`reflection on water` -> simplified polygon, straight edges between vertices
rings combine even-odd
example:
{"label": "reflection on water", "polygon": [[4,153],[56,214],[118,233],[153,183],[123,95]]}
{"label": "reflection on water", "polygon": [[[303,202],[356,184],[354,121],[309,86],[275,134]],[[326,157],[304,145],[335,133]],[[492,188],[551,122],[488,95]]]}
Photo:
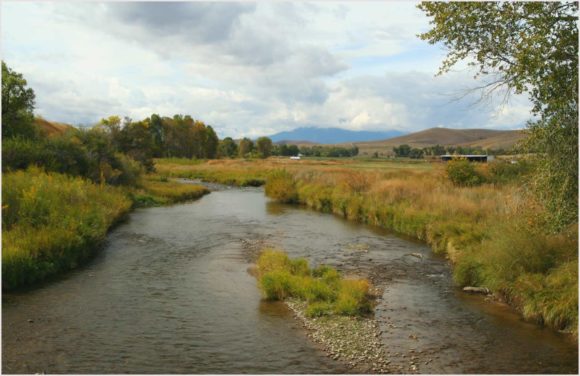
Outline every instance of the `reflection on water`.
{"label": "reflection on water", "polygon": [[[3,299],[2,365],[5,373],[323,373],[344,373],[346,368],[329,358],[311,343],[283,304],[262,302],[254,278],[247,272],[249,267],[241,240],[261,241],[287,250],[291,256],[305,256],[314,264],[329,263],[348,273],[385,277],[386,289],[376,314],[394,363],[407,361],[402,356],[410,351],[423,352],[428,363],[419,365],[419,372],[530,372],[552,372],[575,373],[577,369],[577,347],[556,334],[522,322],[508,310],[456,292],[451,283],[447,266],[423,245],[393,236],[384,231],[343,221],[333,216],[267,202],[259,189],[217,191],[195,203],[135,211],[129,222],[117,228],[109,237],[107,247],[91,264],[59,281],[30,292],[6,295]],[[424,258],[410,257],[410,253],[420,254]]]}

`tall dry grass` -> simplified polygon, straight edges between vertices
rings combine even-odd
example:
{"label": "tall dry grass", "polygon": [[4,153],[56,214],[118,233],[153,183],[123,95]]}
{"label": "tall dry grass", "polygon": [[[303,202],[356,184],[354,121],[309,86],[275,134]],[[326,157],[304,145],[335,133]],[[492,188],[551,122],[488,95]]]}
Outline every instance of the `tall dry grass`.
{"label": "tall dry grass", "polygon": [[312,169],[295,170],[291,176],[281,180],[272,179],[277,189],[269,190],[270,180],[266,183],[266,192],[276,200],[291,192],[297,196],[295,201],[317,210],[336,214],[348,219],[383,227],[427,242],[437,252],[446,255],[454,265],[454,277],[459,285],[486,286],[520,310],[524,316],[558,329],[577,333],[578,314],[577,303],[577,270],[570,266],[578,263],[578,235],[549,235],[537,220],[539,207],[532,204],[531,199],[513,184],[485,184],[478,186],[458,186],[447,180],[442,170],[420,171],[355,171],[337,168],[328,170]]}
{"label": "tall dry grass", "polygon": [[8,290],[38,282],[62,271],[73,268],[90,256],[95,247],[105,236],[109,228],[129,211],[131,202],[121,189],[96,185],[86,180],[55,173],[46,173],[35,168],[4,174],[2,182],[2,273],[3,289]]}

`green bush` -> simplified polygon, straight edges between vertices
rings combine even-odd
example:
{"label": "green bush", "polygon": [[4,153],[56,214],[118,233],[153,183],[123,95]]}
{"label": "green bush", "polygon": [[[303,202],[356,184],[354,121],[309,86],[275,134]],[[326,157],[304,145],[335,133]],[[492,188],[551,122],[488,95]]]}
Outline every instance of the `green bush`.
{"label": "green bush", "polygon": [[504,161],[497,160],[489,164],[489,168],[490,178],[494,183],[501,184],[508,184],[506,183],[521,181],[522,177],[528,175],[532,170],[532,164],[529,162],[524,160],[518,161],[515,163]]}
{"label": "green bush", "polygon": [[474,163],[468,161],[463,159],[458,160],[454,160],[447,162],[446,171],[448,177],[453,184],[457,186],[475,186],[480,185],[485,182],[485,178],[481,173],[476,170]]}
{"label": "green bush", "polygon": [[310,269],[306,260],[302,259],[291,260],[284,252],[271,250],[264,250],[258,260],[257,265],[259,284],[267,300],[281,300],[292,297],[307,301],[306,315],[313,317],[334,313],[341,315],[360,315],[370,312],[371,306],[369,299],[369,283],[365,280],[342,280],[336,270],[327,266],[320,266],[314,270]]}
{"label": "green bush", "polygon": [[282,170],[275,170],[269,174],[266,182],[265,191],[267,196],[283,203],[294,203],[298,201],[298,195],[293,175],[286,170],[280,169]]}
{"label": "green bush", "polygon": [[308,307],[307,306],[305,313],[307,317],[318,317],[325,316],[333,314],[334,311],[333,306],[331,303],[323,302],[316,302],[309,304]]}

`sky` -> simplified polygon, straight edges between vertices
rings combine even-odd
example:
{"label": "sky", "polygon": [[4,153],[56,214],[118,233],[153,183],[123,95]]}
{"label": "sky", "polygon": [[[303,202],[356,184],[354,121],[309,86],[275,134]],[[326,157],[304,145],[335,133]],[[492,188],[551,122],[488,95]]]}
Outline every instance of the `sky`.
{"label": "sky", "polygon": [[447,52],[439,45],[431,45],[416,36],[429,29],[429,19],[411,2],[107,2],[27,2],[3,1],[1,7],[1,57],[11,69],[23,74],[37,95],[35,113],[49,120],[78,125],[91,125],[110,115],[126,116],[139,121],[155,113],[165,116],[187,114],[214,127],[220,137],[259,137],[304,126],[337,127],[353,130],[398,130],[408,133],[434,127],[506,129],[522,129],[530,116],[531,105],[526,96],[511,95],[506,104],[500,96],[482,102],[478,93],[466,94],[482,83],[473,79],[475,72],[463,62],[445,75],[435,76]]}

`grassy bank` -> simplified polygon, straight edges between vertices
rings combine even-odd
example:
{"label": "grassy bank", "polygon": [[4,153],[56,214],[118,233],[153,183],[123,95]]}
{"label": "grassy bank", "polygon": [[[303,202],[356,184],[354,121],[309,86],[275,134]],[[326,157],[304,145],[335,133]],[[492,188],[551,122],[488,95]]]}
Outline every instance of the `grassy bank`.
{"label": "grassy bank", "polygon": [[109,228],[129,211],[132,203],[120,189],[107,186],[99,186],[80,178],[76,178],[56,173],[45,173],[36,169],[4,174],[2,182],[2,218],[3,222],[2,241],[2,273],[3,289],[8,290],[38,282],[58,273],[75,267],[90,256],[96,244],[103,240]]}
{"label": "grassy bank", "polygon": [[290,259],[287,254],[281,251],[269,250],[264,250],[259,257],[257,264],[257,274],[260,286],[266,299],[273,300],[283,300],[287,298],[296,298],[306,302],[307,306],[305,312],[308,317],[316,317],[336,314],[354,316],[365,314],[371,311],[371,307],[369,290],[370,284],[367,280],[342,279],[336,270],[328,266],[322,265],[312,270],[305,259]]}
{"label": "grassy bank", "polygon": [[320,211],[334,213],[348,219],[383,227],[426,241],[436,252],[444,254],[454,263],[454,278],[459,285],[485,286],[521,311],[524,316],[557,329],[577,333],[578,314],[577,269],[577,229],[572,228],[564,234],[552,235],[544,232],[536,209],[514,186],[490,184],[472,187],[458,187],[450,183],[440,171],[415,171],[395,172],[339,170],[325,171],[304,169],[271,172],[265,191],[270,197],[285,202],[296,202]]}
{"label": "grassy bank", "polygon": [[157,205],[198,198],[209,192],[206,188],[194,185],[188,185],[152,177],[145,177],[140,184],[140,188],[119,188],[106,185],[97,185],[84,179],[51,172],[47,173],[35,168],[3,174],[2,187],[2,281],[4,290],[10,290],[21,287],[31,285],[68,270],[73,269],[91,256],[110,228],[130,211],[131,207]]}
{"label": "grassy bank", "polygon": [[171,204],[191,200],[197,199],[210,192],[208,188],[198,185],[180,183],[161,175],[151,174],[142,178],[139,184],[139,187],[131,191],[130,197],[134,202],[136,206],[142,207]]}
{"label": "grassy bank", "polygon": [[199,179],[208,182],[237,186],[261,186],[265,184],[266,179],[268,172],[271,168],[260,164],[254,160],[213,160],[202,162],[198,160],[180,159],[160,159],[156,160],[156,170],[159,175],[176,178]]}

